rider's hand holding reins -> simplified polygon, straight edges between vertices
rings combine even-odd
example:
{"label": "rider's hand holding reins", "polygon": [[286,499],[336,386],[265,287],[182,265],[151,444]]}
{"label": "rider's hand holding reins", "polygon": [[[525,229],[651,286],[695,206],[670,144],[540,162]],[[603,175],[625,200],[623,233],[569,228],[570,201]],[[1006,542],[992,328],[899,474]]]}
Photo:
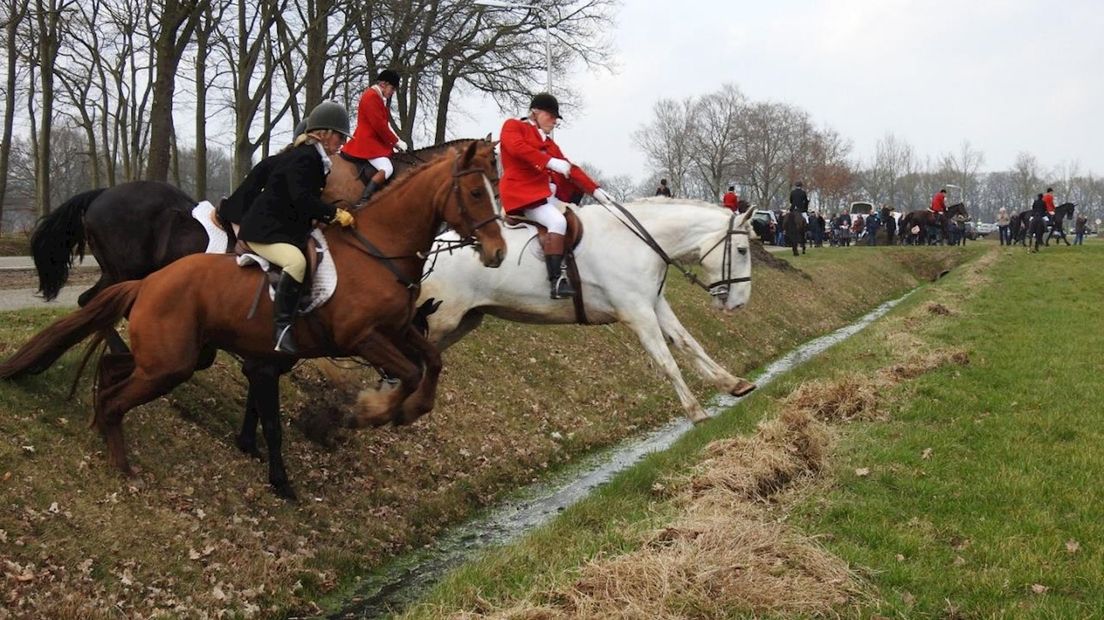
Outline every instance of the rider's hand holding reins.
{"label": "rider's hand holding reins", "polygon": [[404,152],[408,150],[408,145],[405,141],[400,138],[395,145],[395,150],[399,152]]}
{"label": "rider's hand holding reins", "polygon": [[612,206],[614,201],[612,197],[606,192],[601,188],[596,188],[592,194],[593,197],[600,203],[606,206]]}
{"label": "rider's hand holding reins", "polygon": [[351,213],[345,209],[337,208],[334,216],[331,222],[339,225],[342,227],[350,227],[355,223],[355,219]]}

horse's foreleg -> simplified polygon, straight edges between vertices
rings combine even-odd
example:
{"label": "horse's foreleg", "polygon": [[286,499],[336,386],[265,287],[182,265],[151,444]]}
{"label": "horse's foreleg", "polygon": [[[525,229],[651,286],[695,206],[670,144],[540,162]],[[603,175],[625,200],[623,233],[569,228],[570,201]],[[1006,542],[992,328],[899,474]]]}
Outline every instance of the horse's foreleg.
{"label": "horse's foreleg", "polygon": [[640,310],[622,320],[636,335],[646,350],[667,376],[673,385],[684,409],[686,417],[696,424],[710,419],[686,384],[674,358],[666,344],[656,313]]}
{"label": "horse's foreleg", "polygon": [[415,391],[402,402],[402,424],[410,424],[433,409],[435,402],[437,385],[442,367],[442,362],[440,350],[414,330],[408,330],[406,344],[413,347],[424,366],[423,376]]}
{"label": "horse's foreleg", "polygon": [[[249,367],[249,396],[254,414],[259,416],[268,450],[269,480],[274,492],[283,499],[296,500],[296,495],[289,481],[282,453],[282,426],[280,416],[279,380],[282,370],[275,364],[258,364]],[[253,429],[255,450],[255,435],[256,419],[254,416]]]}
{"label": "horse's foreleg", "polygon": [[372,331],[353,347],[357,355],[373,366],[382,368],[392,377],[398,378],[400,382],[397,388],[362,391],[357,401],[357,412],[347,422],[350,427],[357,428],[368,426],[379,426],[387,423],[404,424],[402,404],[420,382],[421,378],[421,369],[387,338],[376,332]]}
{"label": "horse's foreleg", "polygon": [[246,377],[248,384],[244,415],[241,429],[235,441],[236,445],[241,452],[258,459],[263,458],[257,446],[257,428],[260,421],[260,415],[257,409],[255,391],[257,389],[254,375],[260,372],[263,363],[249,359],[243,361],[242,372]]}
{"label": "horse's foreleg", "polygon": [[665,299],[661,298],[656,308],[658,322],[664,336],[680,350],[689,355],[699,373],[719,389],[735,396],[743,396],[757,388],[756,384],[743,378],[734,376],[712,359],[700,344],[681,323]]}

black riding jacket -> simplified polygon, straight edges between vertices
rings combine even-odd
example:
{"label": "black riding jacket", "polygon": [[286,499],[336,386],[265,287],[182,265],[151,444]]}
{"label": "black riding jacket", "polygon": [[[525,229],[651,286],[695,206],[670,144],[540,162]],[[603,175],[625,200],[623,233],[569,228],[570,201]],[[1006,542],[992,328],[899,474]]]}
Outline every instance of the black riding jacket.
{"label": "black riding jacket", "polygon": [[[239,237],[244,240],[265,243],[289,243],[301,247],[313,227],[313,220],[329,223],[337,213],[335,206],[322,201],[321,196],[326,180],[321,155],[313,144],[303,144],[270,158],[275,159],[261,190],[242,218]],[[245,191],[256,192],[256,188],[252,187]]]}

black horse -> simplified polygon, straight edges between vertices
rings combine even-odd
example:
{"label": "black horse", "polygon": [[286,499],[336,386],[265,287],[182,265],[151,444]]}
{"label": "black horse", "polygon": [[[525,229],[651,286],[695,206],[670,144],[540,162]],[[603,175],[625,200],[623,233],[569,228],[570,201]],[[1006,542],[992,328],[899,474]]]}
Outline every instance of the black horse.
{"label": "black horse", "polygon": [[1066,202],[1056,207],[1054,217],[1045,239],[1045,245],[1049,246],[1050,239],[1056,238],[1064,242],[1067,246],[1071,245],[1066,236],[1063,223],[1065,219],[1072,219],[1076,204],[1071,202]]}
{"label": "black horse", "polygon": [[[97,189],[75,195],[39,221],[31,235],[30,244],[39,279],[39,289],[46,301],[55,298],[66,281],[75,258],[83,259],[87,247],[99,262],[101,278],[77,299],[82,308],[103,289],[123,281],[141,279],[182,257],[206,251],[210,239],[203,227],[190,213],[197,203],[191,196],[166,182],[136,181],[105,189]],[[262,427],[268,449],[269,481],[277,495],[290,499],[295,497],[284,467],[281,451],[282,429],[279,419],[279,377],[290,370],[293,363],[262,362],[245,359],[242,370],[249,382],[244,421],[235,443],[242,452],[260,458],[256,437],[258,421]],[[428,161],[449,148],[468,144],[473,140],[463,139],[396,155],[393,159],[397,173]],[[103,335],[115,355],[127,355],[126,345],[113,329]],[[210,350],[203,355],[198,370],[208,367],[214,362],[216,351]]]}
{"label": "black horse", "polygon": [[[935,228],[941,232],[940,244],[945,243],[949,236],[948,218],[959,216],[969,221],[969,216],[964,203],[959,202],[947,207],[945,213],[936,213],[926,209],[910,211],[902,217],[898,231],[903,243],[920,245],[929,243],[928,238],[928,228]],[[913,227],[918,229],[916,233],[912,233]]]}
{"label": "black horse", "polygon": [[800,244],[801,250],[801,254],[805,254],[806,238],[806,223],[804,217],[798,211],[789,210],[783,218],[782,226],[788,244],[791,248],[794,256],[798,256],[798,245]]}

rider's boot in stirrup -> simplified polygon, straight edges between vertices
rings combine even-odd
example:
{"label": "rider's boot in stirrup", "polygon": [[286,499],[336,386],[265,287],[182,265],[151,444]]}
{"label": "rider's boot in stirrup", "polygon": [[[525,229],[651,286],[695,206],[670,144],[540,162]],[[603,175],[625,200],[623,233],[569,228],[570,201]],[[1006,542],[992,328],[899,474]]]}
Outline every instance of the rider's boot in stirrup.
{"label": "rider's boot in stirrup", "polygon": [[293,326],[297,313],[300,295],[301,284],[292,278],[288,273],[284,272],[280,277],[277,287],[274,301],[275,351],[293,355],[297,354],[298,350],[293,338]]}
{"label": "rider's boot in stirrup", "polygon": [[356,206],[360,207],[366,204],[375,192],[376,193],[382,186],[382,184],[372,180],[367,183],[361,196]]}
{"label": "rider's boot in stirrup", "polygon": [[549,233],[544,250],[547,270],[550,283],[550,298],[555,299],[561,299],[573,297],[576,293],[567,277],[564,267],[563,255],[564,251],[564,235]]}

